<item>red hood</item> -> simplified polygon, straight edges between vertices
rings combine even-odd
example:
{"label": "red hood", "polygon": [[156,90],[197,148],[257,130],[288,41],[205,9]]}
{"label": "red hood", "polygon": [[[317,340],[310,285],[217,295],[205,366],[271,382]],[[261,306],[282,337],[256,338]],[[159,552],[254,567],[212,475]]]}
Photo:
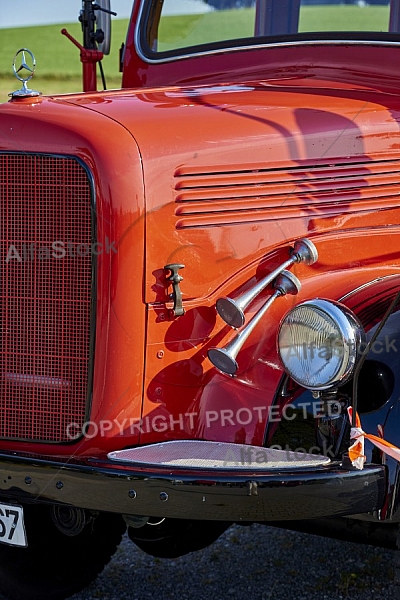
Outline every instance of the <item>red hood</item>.
{"label": "red hood", "polygon": [[282,76],[279,80],[185,88],[165,88],[114,92],[56,99],[99,112],[121,123],[136,139],[143,162],[147,218],[147,267],[146,300],[164,299],[164,290],[154,285],[155,272],[167,263],[178,262],[186,265],[184,291],[185,299],[209,296],[233,274],[249,265],[249,260],[256,262],[275,245],[299,237],[354,225],[354,216],[361,220],[366,207],[374,209],[373,200],[382,193],[371,187],[371,180],[387,185],[387,175],[397,180],[400,115],[396,96],[337,81],[331,84],[309,72],[306,78]]}

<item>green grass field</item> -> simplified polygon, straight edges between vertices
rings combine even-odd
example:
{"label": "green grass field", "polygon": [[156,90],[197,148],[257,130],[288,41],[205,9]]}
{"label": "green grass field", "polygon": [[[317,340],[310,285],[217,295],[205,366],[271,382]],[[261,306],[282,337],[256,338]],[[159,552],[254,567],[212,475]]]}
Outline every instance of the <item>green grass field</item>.
{"label": "green grass field", "polygon": [[[34,53],[37,61],[36,75],[29,86],[46,94],[81,91],[81,65],[79,59],[79,50],[66,38],[60,34],[62,25],[0,30],[0,101],[7,101],[7,93],[19,87],[12,73],[12,62],[15,52],[22,47],[27,47]],[[192,44],[251,36],[254,24],[254,9],[235,10],[207,13],[203,15],[188,15],[164,18],[160,29],[159,42],[159,49],[164,50]],[[387,6],[334,6],[307,6],[302,8],[300,18],[300,31],[367,30],[386,31],[389,15]],[[115,19],[112,25],[112,46],[110,55],[105,57],[103,62],[108,89],[120,87],[121,77],[118,68],[119,49],[126,36],[128,21]],[[80,25],[76,23],[67,25],[68,31],[81,42],[82,35]]]}
{"label": "green grass field", "polygon": [[[79,50],[66,37],[61,34],[62,25],[38,27],[0,30],[0,102],[8,99],[7,93],[18,88],[18,82],[12,72],[12,63],[15,52],[22,47],[28,48],[34,53],[37,64],[35,76],[29,85],[32,89],[37,89],[47,94],[54,93],[64,93],[82,90],[81,76],[81,64],[79,58]],[[120,88],[121,78],[119,71],[119,48],[125,40],[128,24],[128,20],[113,20],[111,53],[104,58],[103,62],[108,88]],[[82,44],[82,33],[79,23],[66,25],[67,30]],[[99,80],[99,90],[102,84]]]}
{"label": "green grass field", "polygon": [[[165,17],[160,28],[159,43],[159,50],[163,51],[208,42],[253,36],[256,9],[239,9],[216,12],[212,12],[200,15],[185,15],[177,17]],[[304,32],[312,31],[387,31],[389,19],[389,6],[329,6],[306,6],[301,8],[299,30]]]}

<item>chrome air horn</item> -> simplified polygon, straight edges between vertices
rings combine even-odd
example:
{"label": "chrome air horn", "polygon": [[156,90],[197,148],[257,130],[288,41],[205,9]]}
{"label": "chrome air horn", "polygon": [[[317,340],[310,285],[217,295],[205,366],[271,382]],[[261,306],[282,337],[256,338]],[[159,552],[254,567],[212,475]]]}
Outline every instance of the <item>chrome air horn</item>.
{"label": "chrome air horn", "polygon": [[300,239],[295,242],[291,257],[252,288],[242,294],[237,299],[232,299],[228,297],[219,298],[216,303],[216,308],[218,313],[225,322],[232,327],[237,329],[243,326],[245,322],[245,317],[244,312],[247,307],[256,297],[261,292],[280,274],[286,269],[295,263],[303,262],[309,265],[314,264],[318,259],[318,253],[314,244],[308,239]]}
{"label": "chrome air horn", "polygon": [[288,294],[295,295],[301,290],[301,284],[295,275],[288,271],[284,270],[278,276],[274,284],[275,292],[264,304],[253,317],[245,328],[241,331],[223,348],[211,348],[208,352],[208,357],[214,366],[222,372],[232,375],[238,370],[238,364],[235,359],[243,345],[253,330],[275,300],[279,297]]}

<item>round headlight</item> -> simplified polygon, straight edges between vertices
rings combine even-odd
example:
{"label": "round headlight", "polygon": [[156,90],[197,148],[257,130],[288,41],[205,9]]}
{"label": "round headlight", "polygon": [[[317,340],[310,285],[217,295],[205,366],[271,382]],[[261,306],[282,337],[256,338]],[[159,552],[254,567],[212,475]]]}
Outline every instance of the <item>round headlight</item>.
{"label": "round headlight", "polygon": [[337,302],[317,298],[298,305],[285,316],[280,326],[278,337],[278,350],[285,369],[292,379],[302,386],[311,390],[323,390],[344,384],[349,378],[360,355],[361,344],[365,339],[364,331],[356,316],[345,306]]}

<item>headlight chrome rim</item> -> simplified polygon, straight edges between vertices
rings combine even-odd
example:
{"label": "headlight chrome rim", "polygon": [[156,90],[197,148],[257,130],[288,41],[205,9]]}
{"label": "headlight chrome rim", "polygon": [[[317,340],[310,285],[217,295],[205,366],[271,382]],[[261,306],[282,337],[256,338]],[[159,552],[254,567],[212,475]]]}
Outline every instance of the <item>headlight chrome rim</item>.
{"label": "headlight chrome rim", "polygon": [[[365,333],[361,324],[355,314],[343,304],[332,300],[317,298],[302,303],[290,310],[281,321],[277,337],[278,347],[278,352],[285,370],[294,381],[303,387],[315,391],[321,391],[339,387],[348,381],[361,355],[361,348],[365,338]],[[317,345],[324,341],[325,345]]]}

